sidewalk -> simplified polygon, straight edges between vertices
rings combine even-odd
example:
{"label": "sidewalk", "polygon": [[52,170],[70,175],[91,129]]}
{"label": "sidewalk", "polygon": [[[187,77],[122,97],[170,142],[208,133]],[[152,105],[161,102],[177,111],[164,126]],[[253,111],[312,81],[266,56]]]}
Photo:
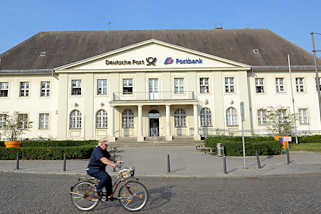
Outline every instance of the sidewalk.
{"label": "sidewalk", "polygon": [[[290,158],[291,162],[288,166],[286,155],[270,156],[260,156],[262,169],[258,169],[256,157],[246,157],[246,169],[243,168],[243,157],[227,157],[227,174],[224,174],[223,165],[223,158],[195,151],[195,146],[141,146],[139,147],[119,147],[120,153],[117,154],[117,159],[125,161],[125,165],[135,167],[137,176],[154,176],[177,177],[247,177],[267,175],[302,174],[307,173],[321,173],[321,153],[303,152],[290,152]],[[0,160],[0,172],[34,173],[57,174],[84,174],[89,160],[67,160],[66,171],[63,171],[63,160],[20,160],[19,165],[20,170],[16,170],[16,160]],[[167,156],[170,155],[170,173],[168,173]],[[110,174],[115,174],[109,166],[107,169]]]}

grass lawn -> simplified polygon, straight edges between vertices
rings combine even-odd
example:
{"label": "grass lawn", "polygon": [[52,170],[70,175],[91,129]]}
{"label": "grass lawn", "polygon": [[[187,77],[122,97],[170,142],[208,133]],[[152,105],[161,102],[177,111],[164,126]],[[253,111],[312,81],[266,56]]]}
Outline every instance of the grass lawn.
{"label": "grass lawn", "polygon": [[304,143],[300,144],[290,144],[290,150],[295,151],[306,151],[317,152],[321,152],[321,143]]}

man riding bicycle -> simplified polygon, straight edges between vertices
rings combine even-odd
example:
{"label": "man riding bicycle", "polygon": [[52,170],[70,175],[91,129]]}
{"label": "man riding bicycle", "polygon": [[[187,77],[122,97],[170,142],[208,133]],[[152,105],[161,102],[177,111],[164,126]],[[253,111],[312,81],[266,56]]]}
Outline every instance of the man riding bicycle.
{"label": "man riding bicycle", "polygon": [[108,141],[105,139],[100,139],[98,142],[98,146],[94,149],[91,155],[90,160],[88,165],[87,174],[100,180],[99,181],[99,182],[96,188],[97,188],[97,192],[100,198],[101,197],[103,196],[102,190],[104,186],[106,189],[106,193],[108,197],[109,200],[113,200],[112,196],[111,198],[112,192],[112,180],[109,174],[105,171],[106,165],[109,165],[116,168],[116,164],[120,164],[121,162],[120,161],[116,161],[114,157],[113,158],[107,150],[108,145]]}

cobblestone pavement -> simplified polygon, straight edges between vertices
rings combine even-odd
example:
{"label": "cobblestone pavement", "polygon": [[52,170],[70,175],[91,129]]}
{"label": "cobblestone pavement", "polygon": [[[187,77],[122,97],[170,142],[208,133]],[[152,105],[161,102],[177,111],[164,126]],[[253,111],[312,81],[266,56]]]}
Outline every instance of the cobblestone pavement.
{"label": "cobblestone pavement", "polygon": [[[153,213],[165,214],[172,213],[179,214],[188,213],[207,214],[211,213],[230,214],[256,214],[260,213],[277,214],[317,214],[321,213],[321,204],[320,200],[321,196],[321,174],[315,174],[270,176],[229,178],[176,178],[154,177],[144,177],[140,179],[148,188],[150,192],[150,200],[148,204],[141,213]],[[79,213],[71,203],[68,192],[71,185],[78,180],[76,175],[69,175],[28,174],[7,173],[0,173],[0,214],[38,214],[47,213],[58,214],[69,213],[67,214]],[[128,212],[122,209],[117,202],[101,203],[95,210],[89,213],[110,213],[119,214]]]}

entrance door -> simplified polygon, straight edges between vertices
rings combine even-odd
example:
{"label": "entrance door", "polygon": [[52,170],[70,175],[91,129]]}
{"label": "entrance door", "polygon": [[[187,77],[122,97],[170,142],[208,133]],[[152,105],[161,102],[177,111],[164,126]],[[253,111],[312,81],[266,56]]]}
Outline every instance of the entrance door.
{"label": "entrance door", "polygon": [[150,135],[151,137],[155,137],[159,136],[159,118],[150,118],[149,124],[150,130],[149,129]]}
{"label": "entrance door", "polygon": [[157,79],[151,78],[153,79],[149,79],[149,98],[150,100],[159,99],[158,84],[158,79]]}

